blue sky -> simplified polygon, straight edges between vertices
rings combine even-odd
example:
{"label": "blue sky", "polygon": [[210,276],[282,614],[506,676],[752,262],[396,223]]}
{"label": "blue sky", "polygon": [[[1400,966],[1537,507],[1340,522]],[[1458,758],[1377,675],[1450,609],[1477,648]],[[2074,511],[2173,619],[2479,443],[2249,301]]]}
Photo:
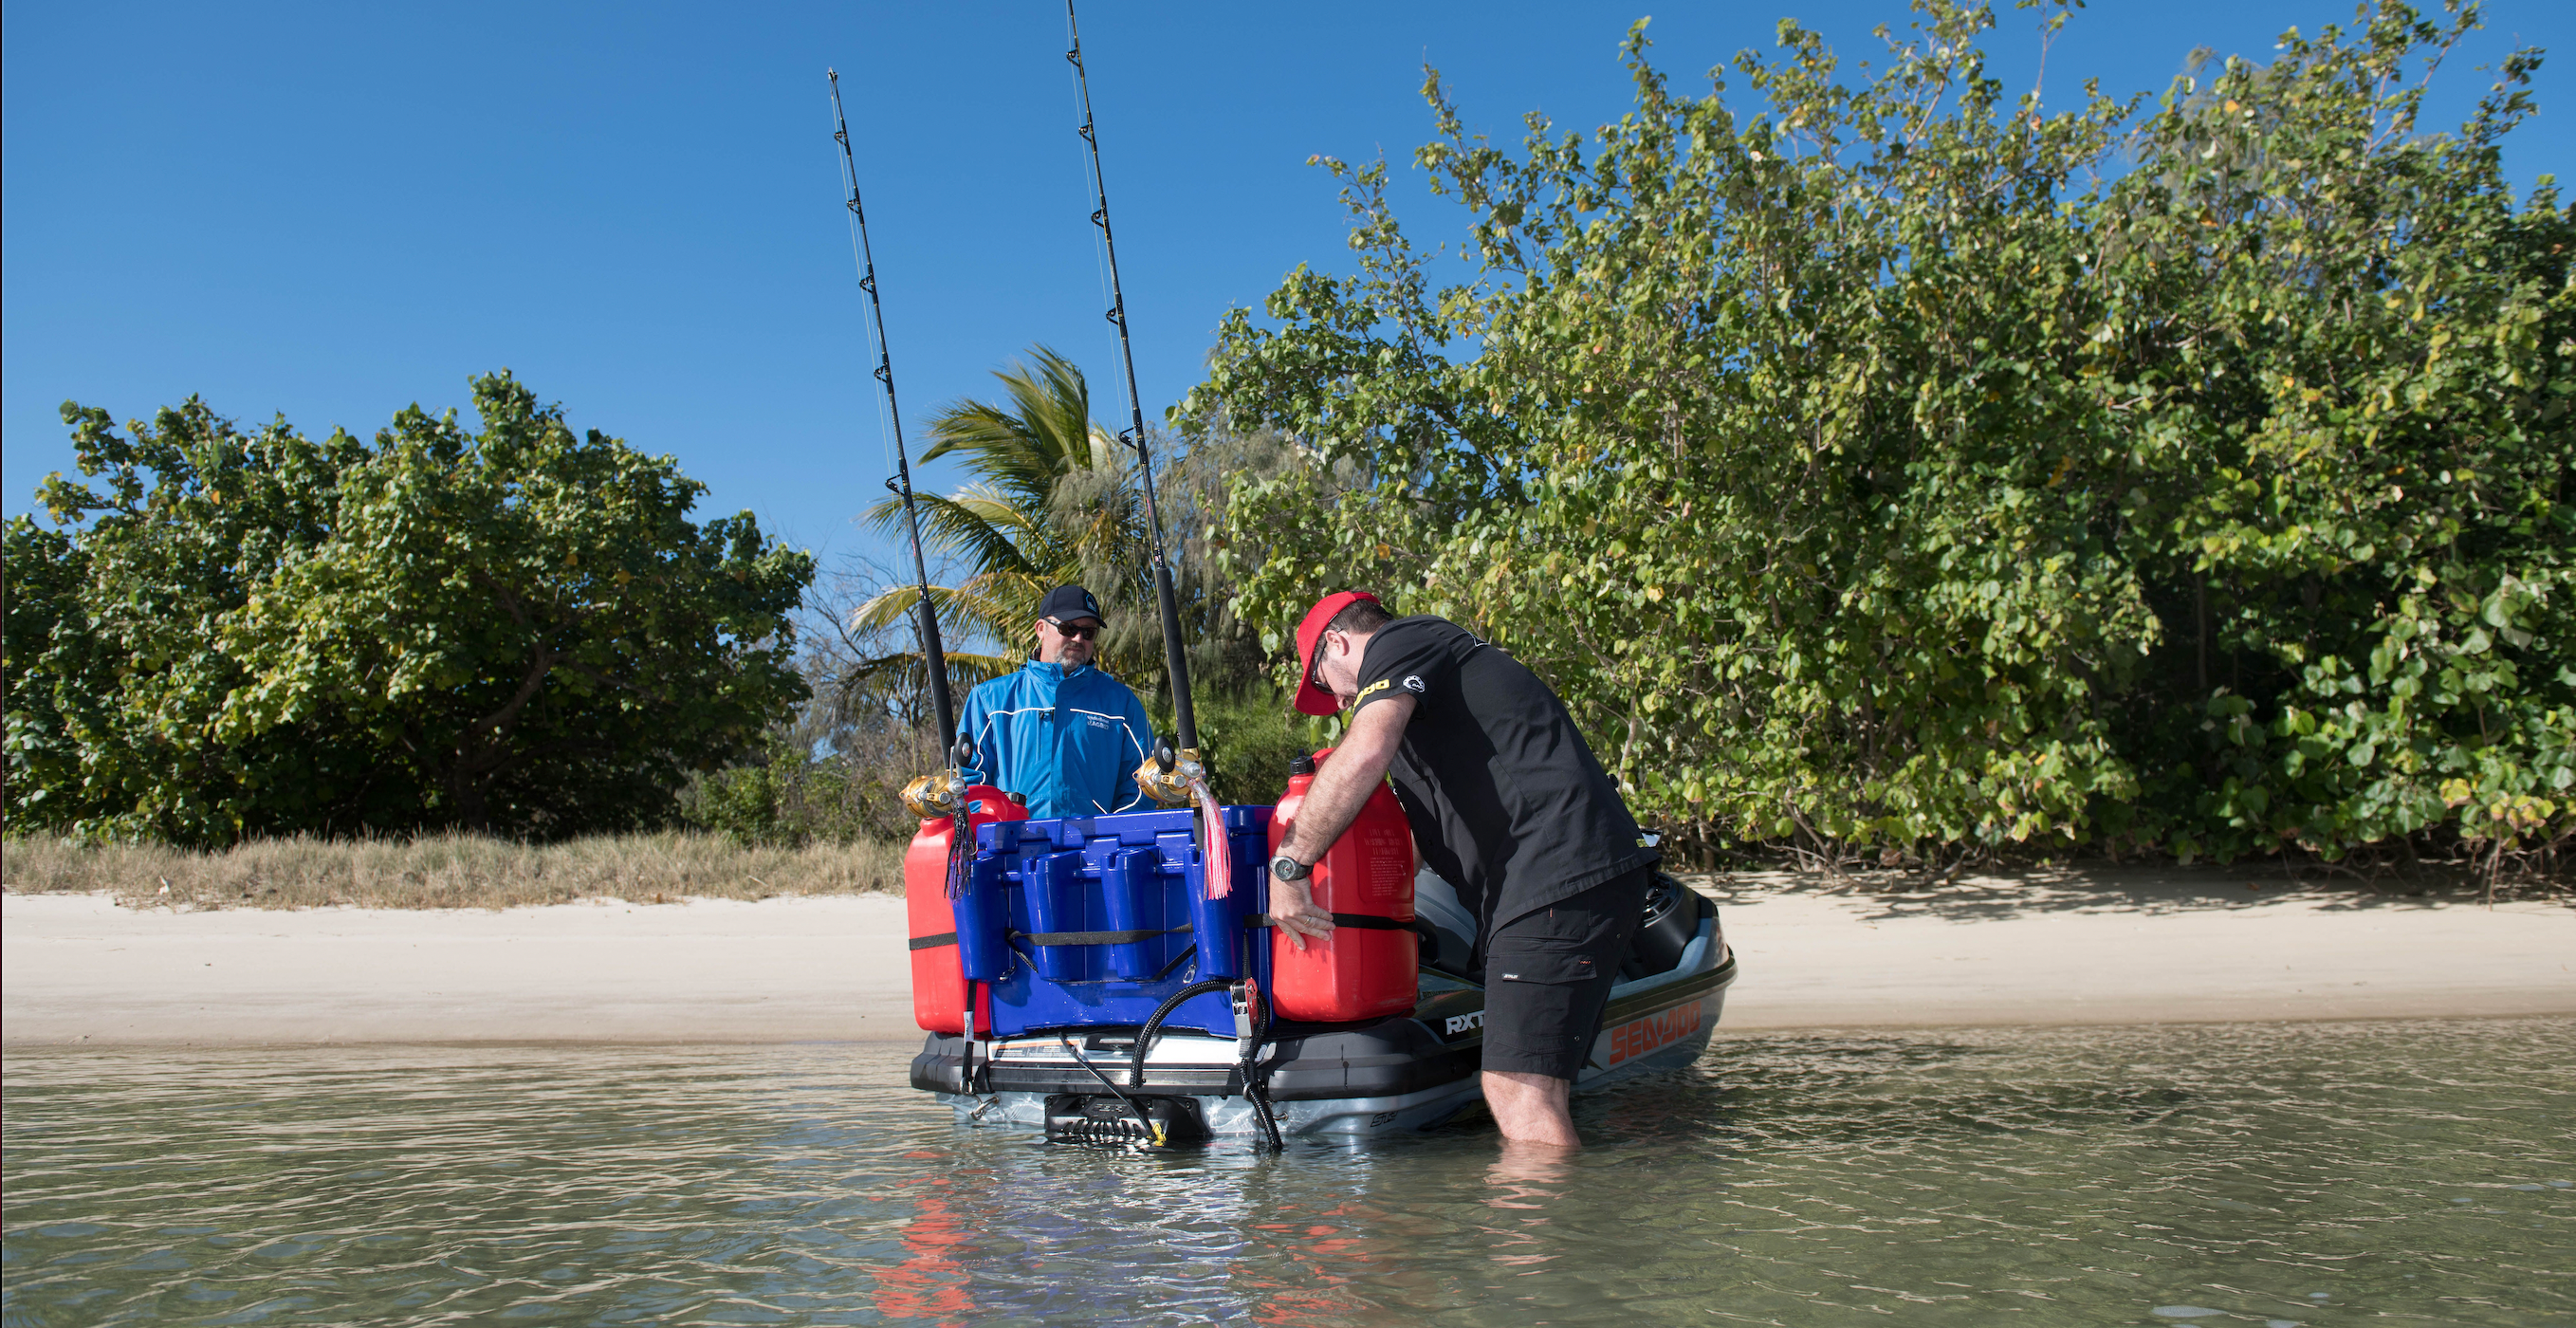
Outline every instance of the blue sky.
{"label": "blue sky", "polygon": [[[850,520],[887,474],[830,130],[824,67],[842,70],[911,435],[942,402],[989,390],[989,373],[1035,341],[1055,345],[1089,370],[1101,419],[1122,416],[1066,65],[1062,9],[1045,3],[678,5],[228,5],[20,0],[0,11],[0,262],[0,511],[23,512],[43,475],[72,465],[56,409],[68,397],[130,419],[194,392],[231,417],[372,434],[402,405],[465,406],[469,374],[508,366],[582,427],[618,434],[711,485],[707,513],[753,509],[769,528],[832,559],[887,550]],[[1082,16],[1148,418],[1187,392],[1226,309],[1258,303],[1296,263],[1345,267],[1344,216],[1312,154],[1405,161],[1430,128],[1417,93],[1424,61],[1440,66],[1477,128],[1510,142],[1531,108],[1578,128],[1616,118],[1630,96],[1615,50],[1628,22],[1651,11],[1657,61],[1683,89],[1791,14],[1828,35],[1849,62],[1875,54],[1871,26],[1907,20],[1898,3],[1322,3],[1230,6],[1094,2]],[[2049,89],[2067,97],[2089,75],[2116,91],[2162,88],[2195,45],[2267,59],[2278,31],[2347,19],[2344,3],[2114,3],[2078,13],[2048,58]],[[2497,0],[2483,35],[2443,75],[2439,108],[2454,121],[2513,39],[2566,51],[2576,5]],[[2518,135],[2507,162],[2518,182],[2568,166],[2571,50],[2537,81],[2543,114]],[[2007,11],[1990,44],[2009,83],[2027,82],[2037,49],[2026,15]],[[1398,196],[1424,239],[1453,237],[1456,218],[1409,179]]]}

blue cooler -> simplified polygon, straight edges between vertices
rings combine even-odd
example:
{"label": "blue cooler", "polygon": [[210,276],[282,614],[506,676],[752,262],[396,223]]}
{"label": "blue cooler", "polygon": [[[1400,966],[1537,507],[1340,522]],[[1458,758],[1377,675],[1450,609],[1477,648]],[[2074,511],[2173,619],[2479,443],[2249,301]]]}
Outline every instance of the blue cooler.
{"label": "blue cooler", "polygon": [[[991,1036],[1143,1025],[1163,999],[1199,978],[1252,976],[1267,991],[1271,978],[1270,929],[1246,924],[1266,912],[1268,805],[1221,809],[1233,872],[1233,892],[1225,899],[1208,900],[1191,809],[981,825],[966,886],[953,904],[964,976],[991,989]],[[1166,1028],[1197,1028],[1222,1037],[1234,1036],[1233,1013],[1223,992],[1195,996],[1166,1019]]]}

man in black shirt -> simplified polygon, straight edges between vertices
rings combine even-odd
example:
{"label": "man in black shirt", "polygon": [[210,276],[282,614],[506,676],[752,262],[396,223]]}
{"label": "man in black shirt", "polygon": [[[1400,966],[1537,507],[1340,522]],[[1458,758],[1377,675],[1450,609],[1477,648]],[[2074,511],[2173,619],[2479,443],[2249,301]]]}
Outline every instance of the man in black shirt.
{"label": "man in black shirt", "polygon": [[1333,929],[1328,913],[1314,907],[1301,875],[1341,835],[1378,781],[1391,773],[1426,863],[1454,885],[1479,918],[1487,988],[1482,1087],[1506,1139],[1571,1147],[1579,1145],[1569,1113],[1570,1089],[1596,1034],[1622,953],[1639,921],[1655,858],[1610,779],[1547,684],[1509,654],[1436,616],[1392,618],[1372,594],[1344,591],[1318,602],[1300,628],[1297,647],[1307,670],[1296,703],[1310,715],[1352,710],[1345,736],[1309,791],[1272,871],[1270,913],[1300,945]]}

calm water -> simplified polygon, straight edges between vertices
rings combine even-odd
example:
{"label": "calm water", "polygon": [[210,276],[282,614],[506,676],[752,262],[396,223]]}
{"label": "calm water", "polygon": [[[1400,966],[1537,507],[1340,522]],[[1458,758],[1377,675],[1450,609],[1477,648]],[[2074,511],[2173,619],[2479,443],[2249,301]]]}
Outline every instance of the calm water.
{"label": "calm water", "polygon": [[5,1324],[601,1323],[954,1323],[1775,1324],[2576,1324],[2576,1020],[2490,1022],[1740,1038],[1718,1043],[1696,1068],[1587,1099],[1578,1114],[1597,1145],[1562,1166],[1501,1163],[1490,1127],[1469,1125],[1372,1151],[1312,1143],[1274,1161],[1240,1148],[1156,1156],[1051,1146],[1021,1134],[963,1130],[904,1086],[900,1052],[838,1048],[16,1054],[4,1068]]}

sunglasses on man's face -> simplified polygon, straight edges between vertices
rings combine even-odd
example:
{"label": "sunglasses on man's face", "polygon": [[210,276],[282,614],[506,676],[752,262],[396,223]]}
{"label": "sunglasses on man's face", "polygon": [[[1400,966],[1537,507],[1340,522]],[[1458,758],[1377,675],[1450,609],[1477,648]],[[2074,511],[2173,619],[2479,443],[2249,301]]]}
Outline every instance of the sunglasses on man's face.
{"label": "sunglasses on man's face", "polygon": [[1319,640],[1307,673],[1308,681],[1314,686],[1325,691],[1332,691],[1331,687],[1322,676],[1321,669],[1326,653],[1325,646],[1333,632],[1327,631]]}
{"label": "sunglasses on man's face", "polygon": [[1069,639],[1082,640],[1090,640],[1095,638],[1101,630],[1101,623],[1093,622],[1081,625],[1069,625],[1049,618],[1048,623],[1060,635]]}

